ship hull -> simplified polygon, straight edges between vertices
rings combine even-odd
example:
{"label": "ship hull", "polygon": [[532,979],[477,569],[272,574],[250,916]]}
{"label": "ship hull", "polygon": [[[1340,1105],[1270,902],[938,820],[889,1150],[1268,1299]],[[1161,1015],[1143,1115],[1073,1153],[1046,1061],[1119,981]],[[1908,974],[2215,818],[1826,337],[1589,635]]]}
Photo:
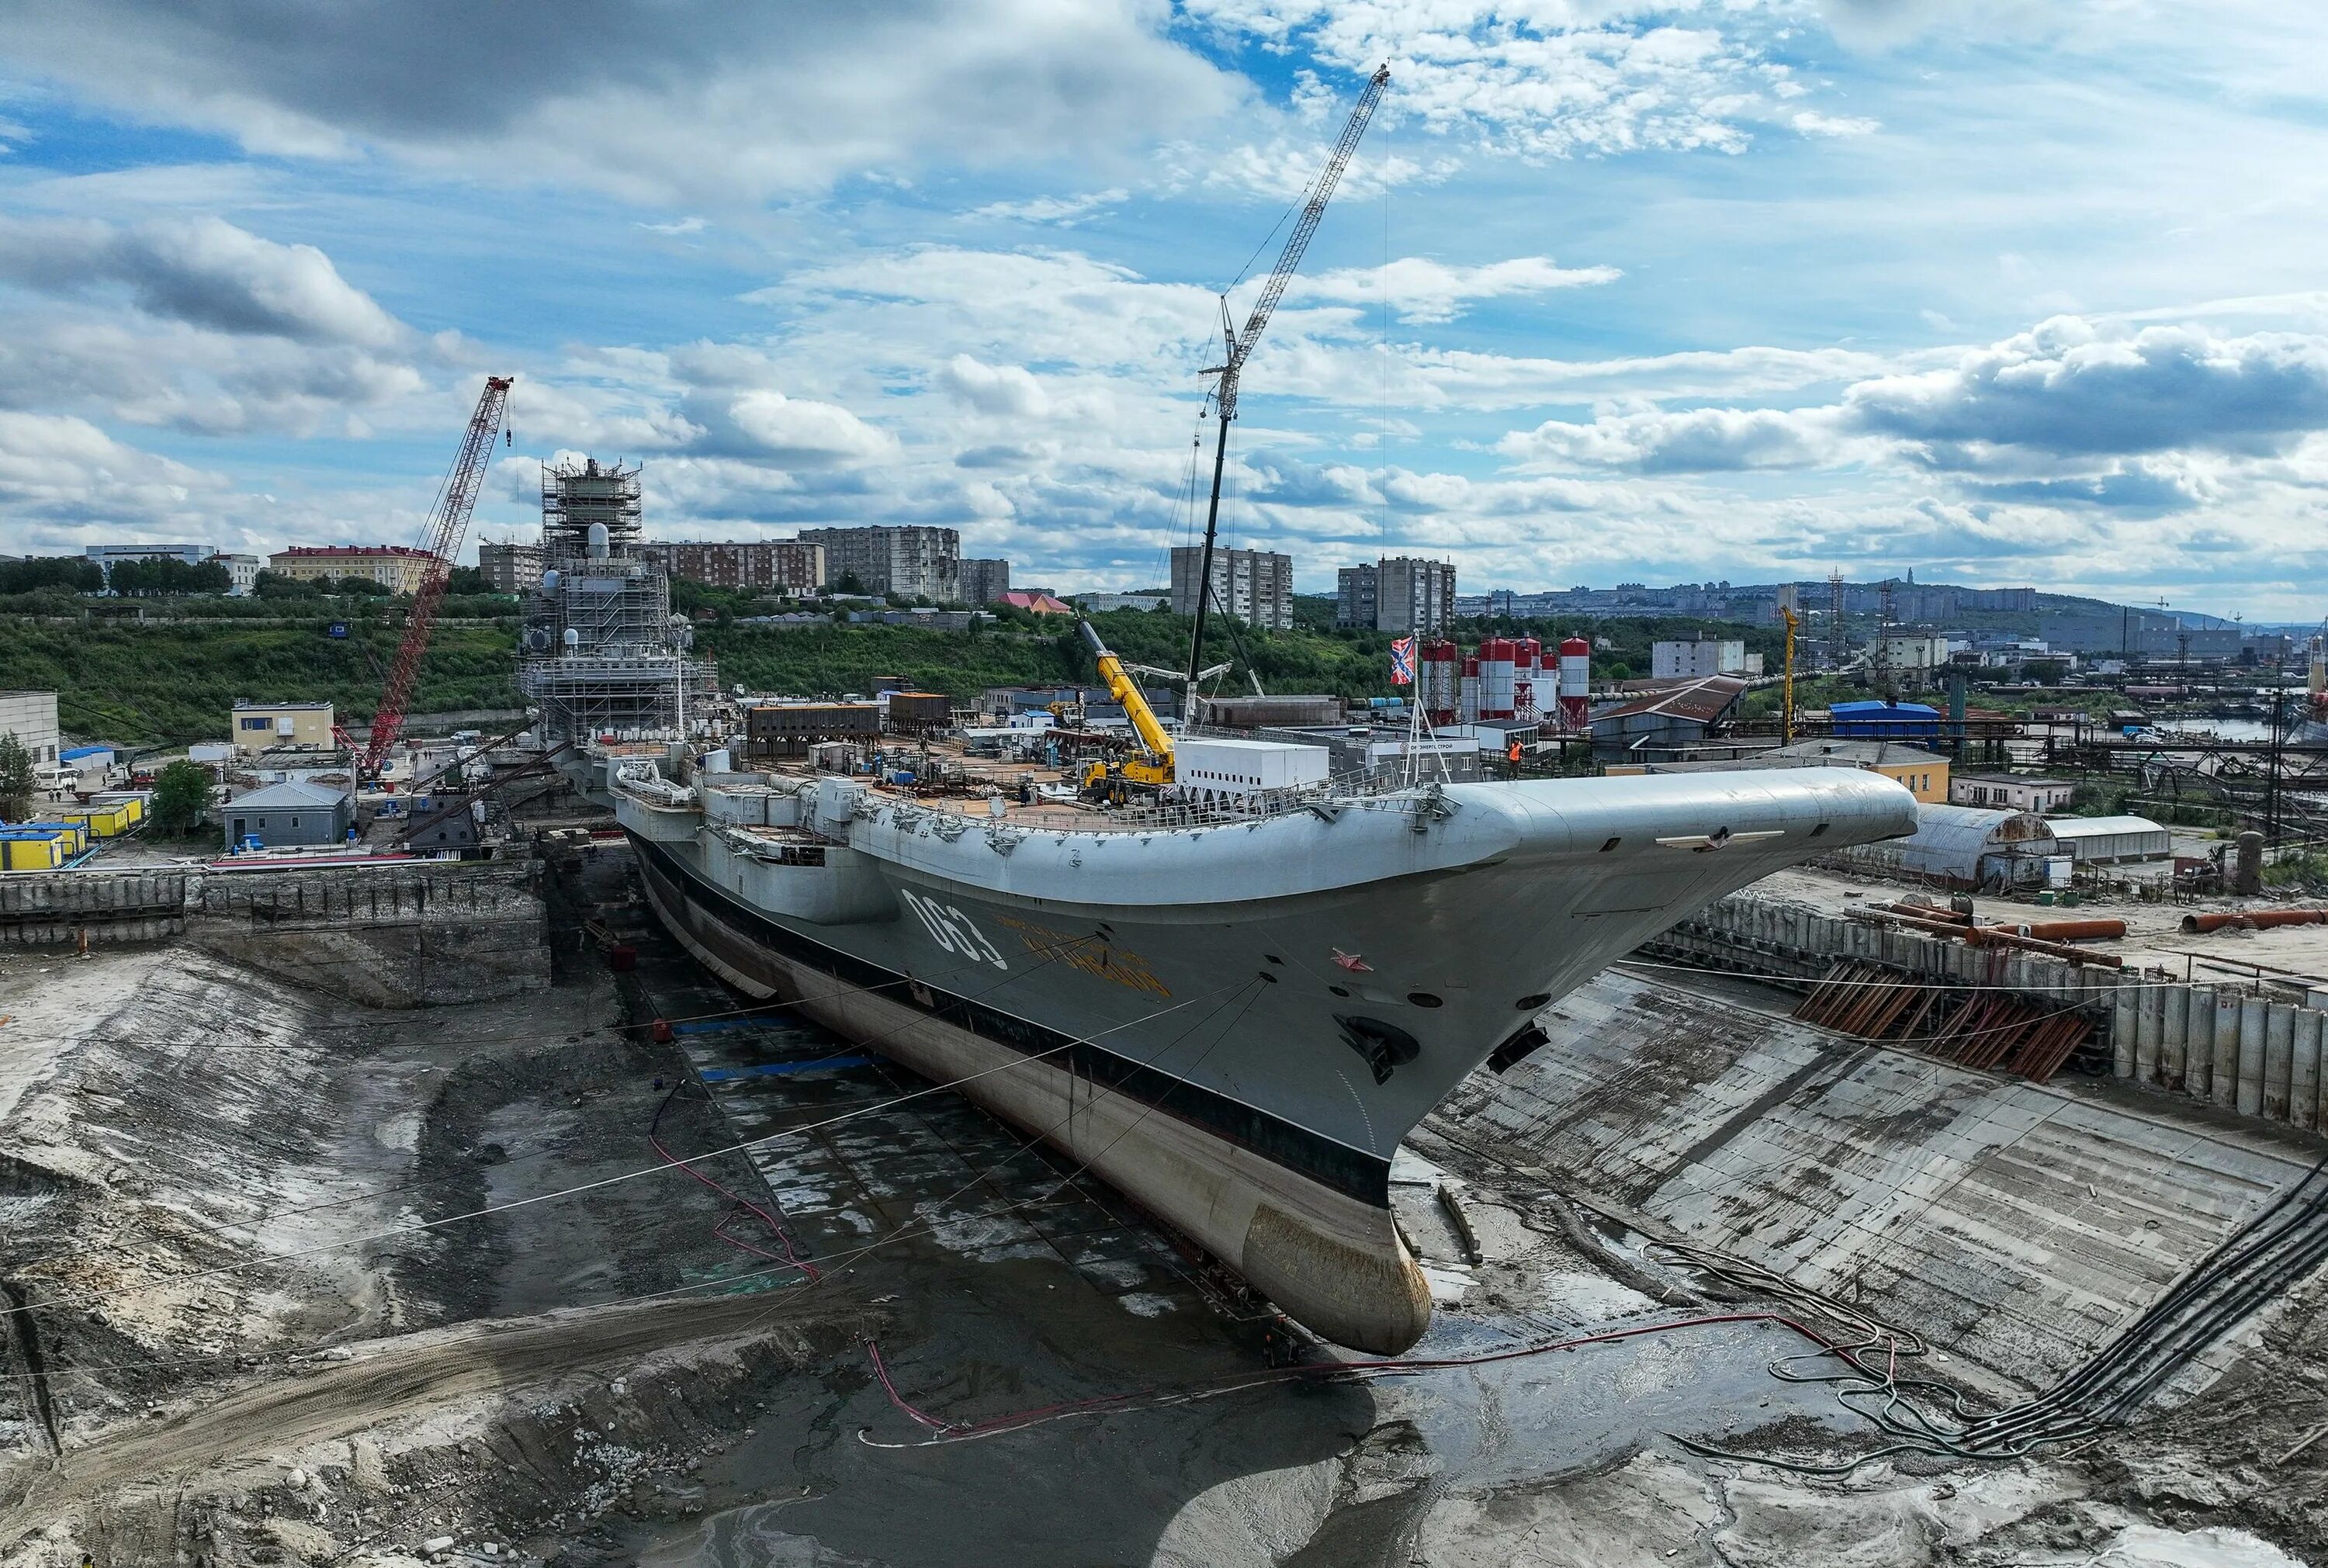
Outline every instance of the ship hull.
{"label": "ship hull", "polygon": [[1079,1071],[1070,1041],[1029,1053],[934,1015],[915,1003],[909,982],[888,988],[843,979],[787,941],[781,951],[751,915],[694,882],[672,860],[649,850],[642,877],[649,902],[668,929],[698,959],[748,995],[785,1001],[847,1039],[863,1043],[1048,1144],[1150,1209],[1314,1331],[1338,1343],[1385,1355],[1411,1347],[1428,1325],[1429,1286],[1396,1232],[1387,1207],[1387,1164],[1381,1168],[1382,1199],[1375,1202],[1300,1173],[1171,1108],[1169,1087],[1156,1103],[1103,1085],[1099,1075]]}
{"label": "ship hull", "polygon": [[780,999],[1050,1142],[1199,1244],[1315,1333],[1371,1354],[1404,1350],[1428,1325],[1428,1289],[1389,1216],[1389,1163],[1404,1134],[1498,1047],[1525,1048],[1538,1012],[1640,942],[1733,888],[1814,851],[1910,831],[1914,803],[1896,784],[1854,770],[1499,785],[1176,832],[1036,831],[978,825],[826,781],[798,795],[715,783],[700,793],[644,785],[617,794],[657,914],[691,952],[747,993]]}

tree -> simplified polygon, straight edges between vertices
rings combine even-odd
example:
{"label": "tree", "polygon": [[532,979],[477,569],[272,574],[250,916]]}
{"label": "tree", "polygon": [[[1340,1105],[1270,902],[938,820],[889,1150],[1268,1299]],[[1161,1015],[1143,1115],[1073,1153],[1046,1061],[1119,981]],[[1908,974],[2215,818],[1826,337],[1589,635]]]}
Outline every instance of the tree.
{"label": "tree", "polygon": [[448,573],[446,593],[453,596],[489,595],[493,591],[481,568],[457,565],[451,568]]}
{"label": "tree", "polygon": [[161,831],[174,837],[190,837],[202,825],[215,795],[211,774],[201,765],[182,757],[166,765],[156,777],[151,807],[152,817]]}
{"label": "tree", "polygon": [[258,574],[254,587],[255,596],[264,598],[310,597],[318,596],[320,590],[314,582],[270,570],[262,570]]}
{"label": "tree", "polygon": [[21,821],[30,818],[36,783],[31,754],[13,732],[0,732],[0,820]]}
{"label": "tree", "polygon": [[105,586],[104,573],[96,562],[85,557],[45,557],[0,562],[0,593],[14,594],[54,587],[82,593],[100,592]]}

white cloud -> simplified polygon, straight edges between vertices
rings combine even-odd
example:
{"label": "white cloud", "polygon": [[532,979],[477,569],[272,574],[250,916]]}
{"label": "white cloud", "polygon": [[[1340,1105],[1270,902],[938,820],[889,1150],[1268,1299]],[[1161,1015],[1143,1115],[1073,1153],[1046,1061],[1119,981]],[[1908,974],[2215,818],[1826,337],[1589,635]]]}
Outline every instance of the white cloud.
{"label": "white cloud", "polygon": [[1037,379],[1022,367],[1014,365],[990,366],[967,354],[955,354],[939,370],[934,382],[983,415],[1037,419],[1048,411],[1048,400]]}
{"label": "white cloud", "polygon": [[966,216],[973,219],[1043,223],[1069,228],[1107,206],[1126,202],[1131,192],[1121,186],[1103,191],[1072,197],[1040,197],[1025,200],[991,202],[972,210]]}
{"label": "white cloud", "polygon": [[[1747,127],[1768,109],[1760,92],[1768,75],[1743,24],[1757,4],[1704,7],[1642,3],[1543,4],[1529,0],[1364,0],[1329,6],[1319,0],[1185,0],[1187,11],[1232,36],[1255,37],[1276,48],[1305,47],[1311,57],[1356,77],[1389,61],[1394,85],[1384,113],[1394,123],[1418,123],[1430,134],[1466,136],[1495,152],[1535,158],[1654,150],[1741,150],[1751,139]],[[1693,13],[1693,25],[1670,19]]]}
{"label": "white cloud", "polygon": [[166,528],[204,514],[202,503],[224,489],[223,478],[120,443],[83,419],[46,414],[0,412],[0,506],[8,510],[23,544],[72,537],[64,529],[127,523],[141,528]]}
{"label": "white cloud", "polygon": [[1291,292],[1304,299],[1326,299],[1378,307],[1386,300],[1403,322],[1432,324],[1452,320],[1470,302],[1612,283],[1622,276],[1618,268],[1603,266],[1563,269],[1540,255],[1471,266],[1450,266],[1428,258],[1403,257],[1380,268],[1339,269],[1295,282]]}
{"label": "white cloud", "polygon": [[791,398],[772,389],[755,389],[737,395],[727,408],[735,427],[756,453],[782,463],[812,465],[866,460],[885,456],[896,449],[896,439],[886,432],[868,426],[847,409],[830,403]]}
{"label": "white cloud", "polygon": [[80,295],[110,286],[123,288],[140,308],[152,315],[226,333],[270,335],[312,343],[345,343],[375,350],[397,344],[407,330],[366,294],[345,282],[327,256],[310,245],[280,245],[213,218],[149,220],[124,226],[90,219],[0,220],[0,279],[45,293]]}
{"label": "white cloud", "polygon": [[1840,458],[1832,411],[1795,412],[1766,409],[1700,408],[1678,411],[1654,409],[1603,416],[1586,426],[1550,420],[1531,431],[1507,436],[1497,446],[1500,454],[1521,463],[1621,469],[1646,474],[1698,473],[1814,466]]}
{"label": "white cloud", "polygon": [[146,116],[225,133],[257,153],[341,159],[377,147],[413,164],[509,183],[577,183],[637,199],[712,208],[823,191],[860,174],[895,177],[925,162],[976,167],[1051,159],[1062,150],[1140,145],[1211,120],[1243,99],[1242,85],[1163,35],[1164,11],[1150,0],[997,0],[974,7],[917,0],[864,7],[605,0],[466,9],[439,26],[400,6],[305,9],[292,25],[268,9],[188,7],[170,0],[89,0],[70,10],[21,6],[0,15],[0,44],[14,68],[65,80],[94,98]]}
{"label": "white cloud", "polygon": [[1798,132],[1807,136],[1835,138],[1858,137],[1873,134],[1882,128],[1880,120],[1863,117],[1836,117],[1807,110],[1795,113],[1788,122]]}

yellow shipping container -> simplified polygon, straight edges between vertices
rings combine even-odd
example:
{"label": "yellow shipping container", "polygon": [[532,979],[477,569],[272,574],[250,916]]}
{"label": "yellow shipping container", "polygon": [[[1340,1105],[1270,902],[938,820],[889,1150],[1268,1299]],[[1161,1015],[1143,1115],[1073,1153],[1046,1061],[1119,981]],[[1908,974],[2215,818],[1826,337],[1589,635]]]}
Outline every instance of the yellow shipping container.
{"label": "yellow shipping container", "polygon": [[62,867],[71,857],[67,847],[70,841],[66,835],[61,834],[52,837],[37,839],[25,838],[0,840],[0,850],[5,850],[6,869],[13,871],[50,870]]}
{"label": "yellow shipping container", "polygon": [[34,831],[45,835],[52,833],[61,836],[65,842],[68,859],[88,850],[90,836],[87,822],[60,816],[44,817],[36,822],[10,824],[16,831]]}
{"label": "yellow shipping container", "polygon": [[89,834],[100,839],[112,837],[127,831],[135,821],[127,803],[118,803],[75,806],[57,812],[60,819],[84,822]]}

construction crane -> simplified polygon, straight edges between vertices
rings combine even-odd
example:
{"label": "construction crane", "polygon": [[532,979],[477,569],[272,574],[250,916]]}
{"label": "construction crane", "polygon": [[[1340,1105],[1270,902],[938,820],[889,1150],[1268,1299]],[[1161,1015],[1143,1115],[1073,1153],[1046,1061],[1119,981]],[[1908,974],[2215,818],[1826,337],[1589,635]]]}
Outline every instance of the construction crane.
{"label": "construction crane", "polygon": [[1097,671],[1113,699],[1122,706],[1143,749],[1141,756],[1121,762],[1092,761],[1078,782],[1085,793],[1104,793],[1122,800],[1127,784],[1152,790],[1174,782],[1174,745],[1125,667],[1087,620],[1078,620],[1078,628],[1095,660]]}
{"label": "construction crane", "polygon": [[1192,704],[1200,675],[1204,629],[1211,594],[1211,568],[1215,552],[1229,424],[1235,418],[1242,370],[1268,324],[1321,220],[1324,211],[1390,81],[1386,63],[1370,77],[1323,169],[1308,192],[1299,219],[1242,331],[1234,329],[1223,298],[1224,362],[1203,372],[1219,376],[1215,400],[1218,424],[1215,465],[1196,596],[1195,618],[1187,676]]}
{"label": "construction crane", "polygon": [[423,547],[429,557],[366,740],[360,752],[343,730],[338,738],[355,754],[357,778],[376,776],[381,763],[399,737],[408,701],[430,637],[434,617],[446,587],[452,565],[463,542],[493,446],[501,434],[507,397],[513,377],[488,377],[455,460],[445,479],[423,535]]}

